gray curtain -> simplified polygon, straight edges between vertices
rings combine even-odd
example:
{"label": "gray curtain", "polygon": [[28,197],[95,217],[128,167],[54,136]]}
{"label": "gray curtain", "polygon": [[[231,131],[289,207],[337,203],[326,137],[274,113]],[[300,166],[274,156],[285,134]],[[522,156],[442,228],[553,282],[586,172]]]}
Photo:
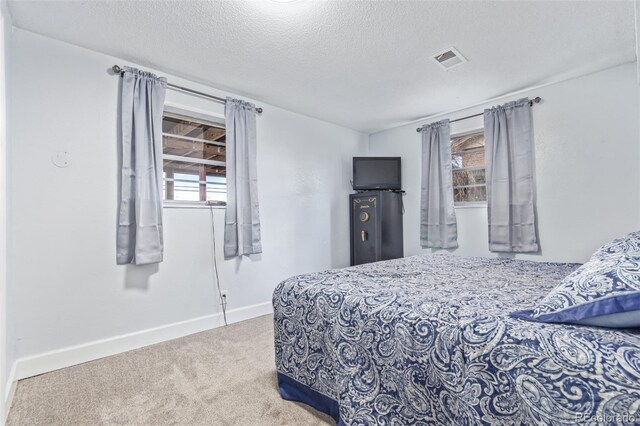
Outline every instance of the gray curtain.
{"label": "gray curtain", "polygon": [[117,264],[144,264],[161,262],[163,258],[162,199],[162,118],[166,87],[166,79],[136,69],[125,67],[122,78],[121,116],[122,139],[121,192],[117,241]]}
{"label": "gray curtain", "polygon": [[537,252],[538,246],[534,209],[534,170],[531,107],[528,99],[524,98],[517,101],[489,109],[484,111],[484,128],[486,143],[486,168],[489,233],[489,249],[495,252]]}
{"label": "gray curtain", "polygon": [[258,198],[256,154],[256,118],[255,105],[241,100],[227,98],[225,110],[226,127],[227,163],[227,203],[225,220],[224,253],[227,258],[237,256],[262,253]]}
{"label": "gray curtain", "polygon": [[457,222],[454,207],[452,177],[452,164],[449,119],[423,126],[421,131],[422,137],[422,169],[421,192],[421,247],[442,248],[457,248]]}

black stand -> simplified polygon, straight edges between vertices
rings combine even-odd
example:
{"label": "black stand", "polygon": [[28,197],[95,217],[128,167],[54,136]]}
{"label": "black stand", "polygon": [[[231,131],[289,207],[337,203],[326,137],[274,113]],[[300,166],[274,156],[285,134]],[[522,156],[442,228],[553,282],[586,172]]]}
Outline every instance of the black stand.
{"label": "black stand", "polygon": [[355,265],[403,257],[403,229],[402,216],[403,212],[402,191],[368,191],[350,195],[351,250],[351,265]]}

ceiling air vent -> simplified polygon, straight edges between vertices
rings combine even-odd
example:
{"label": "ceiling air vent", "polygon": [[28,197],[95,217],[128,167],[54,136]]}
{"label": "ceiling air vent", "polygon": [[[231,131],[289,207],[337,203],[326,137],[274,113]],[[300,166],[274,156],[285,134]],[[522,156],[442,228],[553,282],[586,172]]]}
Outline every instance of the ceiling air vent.
{"label": "ceiling air vent", "polygon": [[445,70],[449,70],[468,61],[455,48],[451,47],[432,56],[434,60],[441,68]]}

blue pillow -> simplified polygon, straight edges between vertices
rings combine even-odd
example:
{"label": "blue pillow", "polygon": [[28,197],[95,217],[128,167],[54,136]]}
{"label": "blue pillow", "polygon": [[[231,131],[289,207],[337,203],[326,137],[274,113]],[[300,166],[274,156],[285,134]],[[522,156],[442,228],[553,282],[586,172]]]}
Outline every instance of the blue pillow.
{"label": "blue pillow", "polygon": [[611,251],[608,255],[601,258],[593,258],[569,275],[532,310],[514,312],[511,316],[541,322],[567,323],[616,328],[625,328],[640,327],[640,252],[620,253],[616,255]]}
{"label": "blue pillow", "polygon": [[602,246],[592,255],[591,260],[596,259],[601,259],[626,253],[635,253],[640,256],[640,231],[636,231],[628,234],[623,237],[614,240]]}

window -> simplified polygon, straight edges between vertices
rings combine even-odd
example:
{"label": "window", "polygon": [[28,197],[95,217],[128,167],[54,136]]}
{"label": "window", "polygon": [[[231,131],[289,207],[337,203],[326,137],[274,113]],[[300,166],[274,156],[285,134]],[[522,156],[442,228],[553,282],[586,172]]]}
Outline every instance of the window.
{"label": "window", "polygon": [[165,109],[163,120],[163,171],[164,181],[163,185],[164,199],[186,202],[202,202],[210,200],[226,201],[226,133],[224,124],[218,122],[205,120],[184,114],[169,112]]}
{"label": "window", "polygon": [[485,148],[484,132],[475,132],[475,133],[463,135],[452,138],[452,162],[454,201],[455,205],[461,205],[486,202]]}

